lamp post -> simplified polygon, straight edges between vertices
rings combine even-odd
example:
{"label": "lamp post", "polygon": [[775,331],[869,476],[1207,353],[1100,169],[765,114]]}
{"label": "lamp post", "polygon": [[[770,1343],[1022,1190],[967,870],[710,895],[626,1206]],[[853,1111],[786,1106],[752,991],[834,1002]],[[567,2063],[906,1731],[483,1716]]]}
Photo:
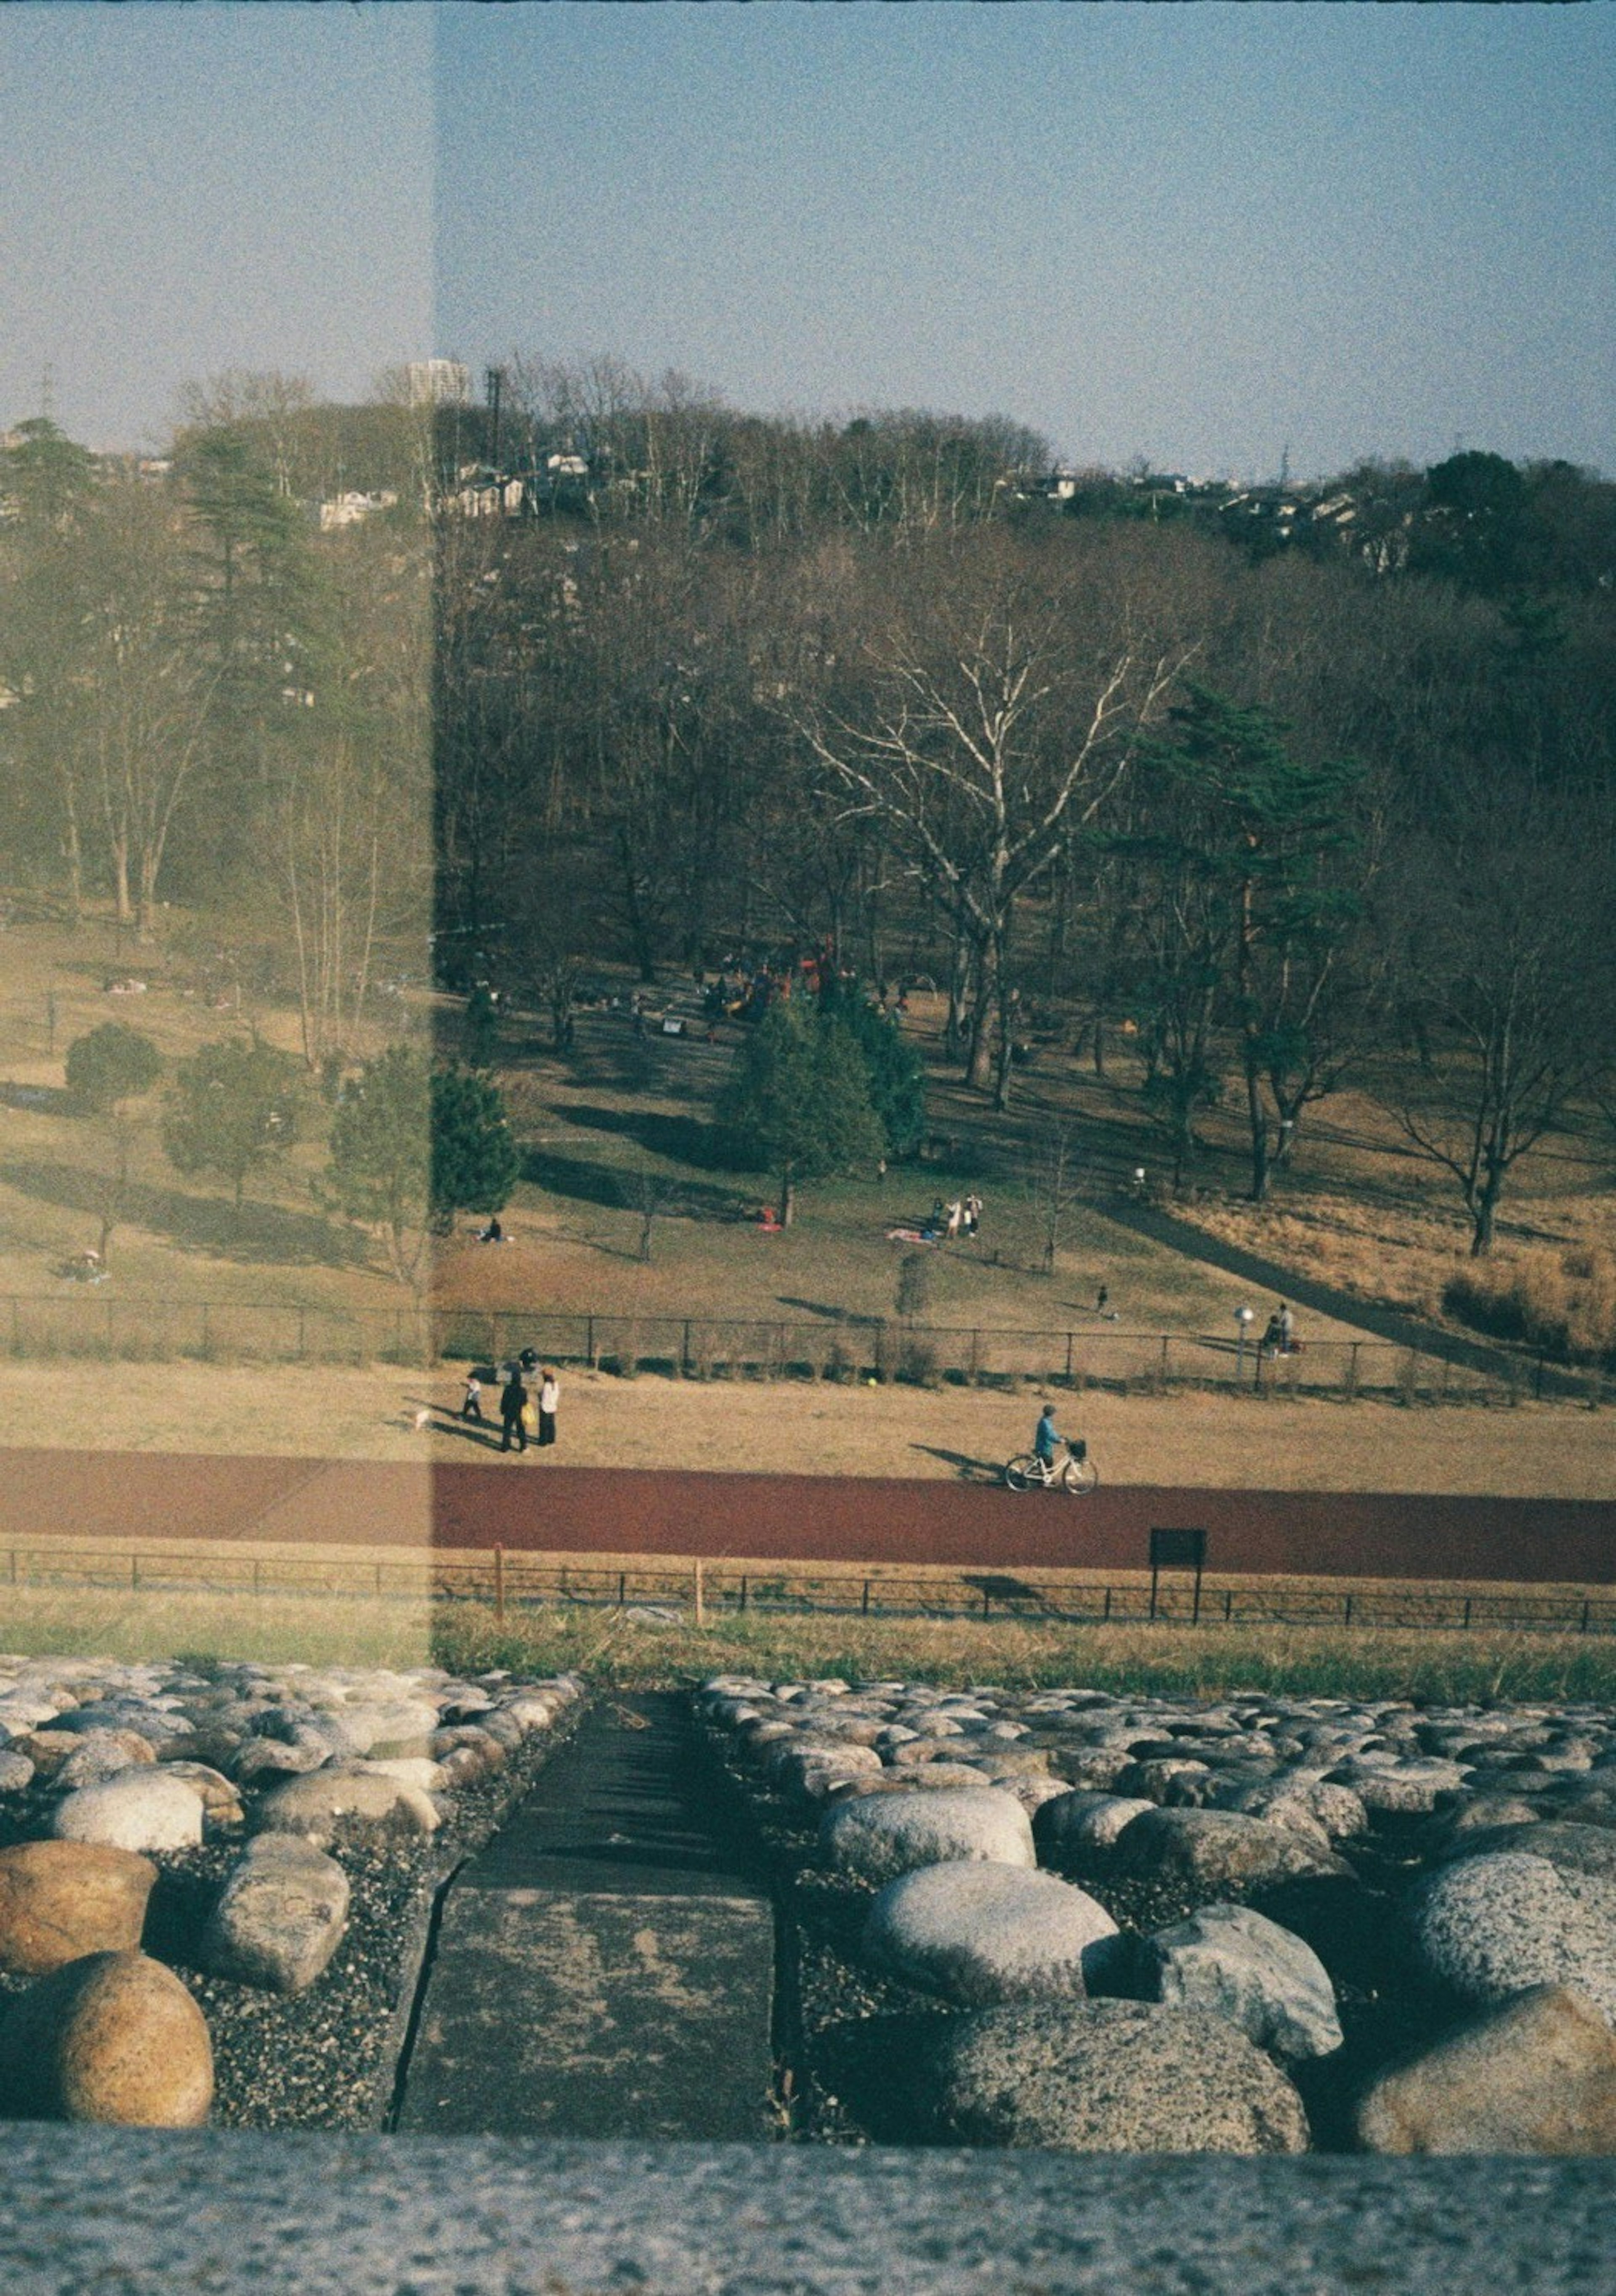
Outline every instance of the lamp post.
{"label": "lamp post", "polygon": [[1243,1382],[1243,1361],[1250,1327],[1253,1320],[1253,1312],[1249,1306],[1243,1305],[1234,1312],[1237,1328],[1237,1353],[1236,1382],[1237,1386]]}

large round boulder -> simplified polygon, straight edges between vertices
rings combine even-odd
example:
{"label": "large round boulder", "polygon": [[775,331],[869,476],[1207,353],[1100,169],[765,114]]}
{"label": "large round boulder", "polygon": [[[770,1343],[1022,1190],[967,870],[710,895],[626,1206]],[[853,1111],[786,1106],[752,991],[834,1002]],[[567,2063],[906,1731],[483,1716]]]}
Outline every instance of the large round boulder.
{"label": "large round boulder", "polygon": [[953,1860],[972,1860],[1031,1868],[1037,1863],[1029,1817],[1013,1795],[988,1787],[960,1788],[925,1792],[861,1796],[836,1803],[827,1810],[818,1831],[820,1857],[831,1867],[881,1883],[919,1867]]}
{"label": "large round boulder", "polygon": [[58,1840],[98,1844],[138,1852],[179,1849],[199,1845],[203,1834],[204,1805],[202,1796],[188,1783],[160,1767],[127,1769],[101,1784],[85,1786],[67,1795],[53,1813],[51,1830]]}
{"label": "large round boulder", "polygon": [[317,1771],[288,1781],[267,1794],[257,1813],[254,1832],[297,1834],[323,1849],[344,1839],[361,1841],[419,1836],[434,1831],[440,1820],[432,1801],[417,1788],[393,1776],[328,1765]]}
{"label": "large round boulder", "polygon": [[135,1951],[94,1954],[62,1965],[15,2000],[0,2023],[0,2110],[15,2118],[160,2128],[194,2128],[206,2120],[214,2092],[211,2044],[203,2014],[182,1981],[162,1964]]}
{"label": "large round boulder", "polygon": [[875,1967],[915,1987],[962,2005],[975,2005],[1045,1997],[1080,1997],[1102,1985],[1120,1957],[1119,1931],[1110,1915],[1084,1891],[1053,1875],[1005,1864],[954,1861],[914,1870],[882,1888],[871,1906],[861,1941],[864,1956]]}
{"label": "large round boulder", "polygon": [[1226,2021],[1208,2013],[1120,1999],[979,2010],[946,2021],[922,2063],[923,2100],[929,2102],[939,2134],[952,2141],[980,2144],[1046,2147],[1073,2152],[1292,2153],[1307,2150],[1309,2130],[1300,2096],[1275,2063]]}
{"label": "large round boulder", "polygon": [[1589,1997],[1607,2020],[1616,2023],[1616,1881],[1555,1866],[1547,1859],[1521,1851],[1468,1857],[1440,1869],[1415,1891],[1409,1908],[1415,1952],[1426,1972],[1463,1999],[1478,2005],[1498,2003],[1538,1985],[1571,1985]]}
{"label": "large round boulder", "polygon": [[132,1949],[139,1945],[157,1869],[145,1858],[122,1849],[62,1841],[21,1842],[0,1851],[0,1971],[37,1977],[92,1953]]}
{"label": "large round boulder", "polygon": [[1352,1869],[1333,1852],[1285,1827],[1237,1813],[1207,1809],[1153,1809],[1134,1819],[1121,1833],[1115,1846],[1118,1869],[1140,1878],[1175,1882],[1200,1891],[1217,1892],[1317,1875],[1349,1876]]}
{"label": "large round boulder", "polygon": [[1546,1986],[1528,1990],[1445,2034],[1433,2046],[1379,2073],[1360,2097],[1356,2112],[1356,2139],[1368,2152],[1396,2154],[1523,2153],[1554,2155],[1616,2155],[1616,2033],[1594,2005],[1571,1988]]}

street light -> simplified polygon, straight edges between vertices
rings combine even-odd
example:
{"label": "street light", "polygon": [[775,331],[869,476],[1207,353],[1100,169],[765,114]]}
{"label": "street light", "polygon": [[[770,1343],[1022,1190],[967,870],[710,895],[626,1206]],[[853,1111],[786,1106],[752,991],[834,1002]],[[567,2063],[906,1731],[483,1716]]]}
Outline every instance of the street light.
{"label": "street light", "polygon": [[1237,1356],[1236,1382],[1237,1385],[1243,1381],[1244,1355],[1250,1327],[1253,1320],[1253,1312],[1249,1306],[1243,1305],[1234,1312],[1237,1328]]}

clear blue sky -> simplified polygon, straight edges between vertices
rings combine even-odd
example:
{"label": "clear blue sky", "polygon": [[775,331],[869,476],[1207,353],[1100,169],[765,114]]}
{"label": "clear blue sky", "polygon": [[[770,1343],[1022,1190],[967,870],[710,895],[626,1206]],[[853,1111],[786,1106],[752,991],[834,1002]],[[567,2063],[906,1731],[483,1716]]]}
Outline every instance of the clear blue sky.
{"label": "clear blue sky", "polygon": [[431,348],[467,357],[617,355],[649,374],[677,367],[742,406],[831,414],[898,404],[1015,415],[1077,460],[1243,472],[1333,471],[1369,452],[1431,461],[1464,444],[1616,466],[1616,10],[1595,7],[877,5],[646,5],[0,9],[0,141],[14,185],[0,208],[0,291],[17,309],[0,331],[0,421],[36,410],[43,364],[54,368],[58,419],[97,441],[160,435],[176,381],[234,364],[306,371],[328,392],[360,391],[378,366]]}
{"label": "clear blue sky", "polygon": [[168,433],[178,385],[234,366],[306,373],[329,393],[364,396],[376,370],[429,347],[432,329],[433,12],[404,7],[0,5],[0,426],[40,411],[42,375],[50,368],[54,419],[95,447],[159,444]]}

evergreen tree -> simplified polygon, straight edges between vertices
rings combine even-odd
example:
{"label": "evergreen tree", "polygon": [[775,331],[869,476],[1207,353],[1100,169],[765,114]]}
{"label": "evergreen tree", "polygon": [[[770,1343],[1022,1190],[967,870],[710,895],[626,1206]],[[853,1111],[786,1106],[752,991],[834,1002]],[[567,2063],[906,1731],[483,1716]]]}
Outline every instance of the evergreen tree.
{"label": "evergreen tree", "polygon": [[65,1070],[68,1089],[81,1104],[99,1115],[111,1111],[123,1100],[149,1091],[162,1071],[162,1059],[152,1041],[123,1023],[111,1021],[75,1040],[67,1051]]}
{"label": "evergreen tree", "polygon": [[239,1210],[248,1172],[291,1145],[296,1136],[296,1067],[289,1056],[255,1039],[226,1039],[202,1046],[195,1055],[180,1062],[161,1126],[164,1147],[171,1161],[181,1173],[217,1172],[231,1183]]}
{"label": "evergreen tree", "polygon": [[780,1220],[783,1226],[792,1220],[798,1182],[878,1162],[886,1136],[871,1100],[867,1067],[856,1036],[836,1013],[812,1012],[795,1003],[774,1004],[740,1049],[720,1108],[720,1119],[742,1145],[745,1160],[780,1170]]}

